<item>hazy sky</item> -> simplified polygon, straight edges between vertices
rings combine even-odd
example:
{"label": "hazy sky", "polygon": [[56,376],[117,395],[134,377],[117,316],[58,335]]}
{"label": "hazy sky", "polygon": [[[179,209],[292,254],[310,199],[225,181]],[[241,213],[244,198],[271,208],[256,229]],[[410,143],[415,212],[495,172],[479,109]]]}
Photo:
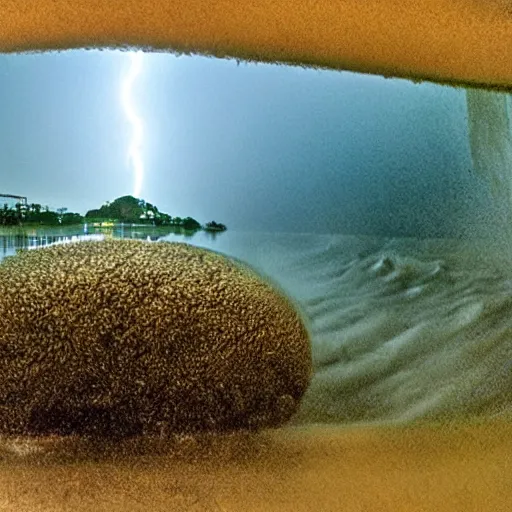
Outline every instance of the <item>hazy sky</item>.
{"label": "hazy sky", "polygon": [[[211,59],[163,54],[144,54],[141,72],[133,86],[134,106],[143,121],[142,157],[145,170],[141,196],[171,215],[190,215],[202,222],[214,219],[241,230],[308,231],[396,234],[449,234],[472,206],[476,179],[471,173],[464,90],[363,75]],[[128,72],[130,59],[128,53],[107,51],[74,51],[45,54],[0,55],[0,192],[26,195],[31,202],[83,212],[133,191],[133,173],[127,150],[133,133],[120,100],[121,82]]]}

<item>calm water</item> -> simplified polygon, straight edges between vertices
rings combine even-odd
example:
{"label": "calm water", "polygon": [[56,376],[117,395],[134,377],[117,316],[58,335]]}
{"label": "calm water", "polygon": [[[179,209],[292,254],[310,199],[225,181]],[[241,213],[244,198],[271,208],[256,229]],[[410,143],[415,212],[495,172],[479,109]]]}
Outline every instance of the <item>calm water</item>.
{"label": "calm water", "polygon": [[[345,423],[398,422],[466,416],[506,414],[512,407],[512,266],[505,247],[477,241],[395,239],[331,235],[226,232],[216,236],[202,232],[187,237],[164,231],[126,228],[103,235],[167,241],[183,241],[215,250],[246,261],[284,290],[295,301],[307,320],[312,337],[315,375],[296,421],[300,423],[325,422]],[[36,247],[82,237],[83,230],[67,230],[11,232],[0,236],[0,258],[14,253],[17,247]]]}

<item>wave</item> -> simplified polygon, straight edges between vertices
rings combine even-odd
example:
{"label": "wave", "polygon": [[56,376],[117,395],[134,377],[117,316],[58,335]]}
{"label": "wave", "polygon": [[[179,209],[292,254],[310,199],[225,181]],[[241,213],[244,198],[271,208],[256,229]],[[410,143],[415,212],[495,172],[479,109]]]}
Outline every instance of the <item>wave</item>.
{"label": "wave", "polygon": [[405,422],[482,415],[506,414],[512,405],[512,279],[501,267],[480,256],[471,257],[460,247],[458,259],[453,242],[449,252],[444,242],[438,242],[438,254],[409,253],[414,244],[394,240],[391,247],[384,246],[367,255],[360,255],[347,264],[341,263],[338,272],[325,272],[322,293],[305,300],[303,306],[311,322],[315,368],[315,376],[297,420],[301,422]]}

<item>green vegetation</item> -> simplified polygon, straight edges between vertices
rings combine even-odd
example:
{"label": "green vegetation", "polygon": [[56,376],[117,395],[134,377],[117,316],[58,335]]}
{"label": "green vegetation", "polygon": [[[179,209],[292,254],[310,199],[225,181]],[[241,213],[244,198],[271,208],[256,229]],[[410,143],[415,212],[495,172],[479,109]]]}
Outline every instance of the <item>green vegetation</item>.
{"label": "green vegetation", "polygon": [[7,226],[31,224],[55,226],[64,225],[81,224],[85,222],[95,224],[117,224],[121,223],[156,226],[169,226],[191,231],[203,229],[210,231],[223,231],[227,229],[225,225],[214,222],[209,222],[203,227],[198,221],[190,217],[173,217],[168,214],[159,211],[157,207],[141,199],[129,195],[118,198],[111,202],[107,202],[98,209],[89,210],[84,217],[77,213],[68,212],[66,208],[59,208],[55,211],[51,211],[48,207],[43,207],[39,204],[34,203],[27,205],[17,202],[13,209],[6,204],[0,210],[0,226]]}
{"label": "green vegetation", "polygon": [[204,228],[206,231],[210,231],[217,232],[225,231],[227,228],[224,224],[215,222],[216,221],[207,222]]}
{"label": "green vegetation", "polygon": [[106,203],[98,209],[89,210],[85,215],[86,221],[107,221],[137,224],[170,225],[172,220],[171,216],[167,214],[159,212],[158,208],[149,203],[131,196],[123,196],[111,202]]}
{"label": "green vegetation", "polygon": [[0,209],[0,226],[11,226],[27,224],[34,224],[55,226],[60,225],[70,225],[83,223],[84,217],[77,213],[67,212],[67,208],[60,208],[56,211],[52,211],[47,207],[43,207],[39,204],[34,203],[26,205],[21,203],[16,203],[13,209],[6,204]]}
{"label": "green vegetation", "polygon": [[92,222],[107,222],[135,224],[146,224],[158,226],[174,226],[181,227],[187,230],[197,230],[202,228],[201,223],[190,217],[183,218],[177,217],[172,217],[168,214],[160,212],[157,207],[147,202],[142,199],[138,199],[132,196],[123,196],[111,202],[108,202],[98,209],[88,211],[85,216],[86,220]]}

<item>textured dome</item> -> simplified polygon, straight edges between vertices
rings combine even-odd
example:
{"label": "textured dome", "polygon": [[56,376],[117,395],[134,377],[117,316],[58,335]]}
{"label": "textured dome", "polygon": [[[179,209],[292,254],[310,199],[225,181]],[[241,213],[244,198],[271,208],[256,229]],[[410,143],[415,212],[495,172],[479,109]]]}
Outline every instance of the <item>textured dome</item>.
{"label": "textured dome", "polygon": [[291,417],[308,385],[311,373],[311,353],[307,331],[290,302],[248,268],[214,252],[179,243],[154,243],[126,240],[73,243],[24,252],[4,260],[0,269],[0,432],[17,434],[63,434],[126,435],[147,433],[256,428],[279,425]]}

